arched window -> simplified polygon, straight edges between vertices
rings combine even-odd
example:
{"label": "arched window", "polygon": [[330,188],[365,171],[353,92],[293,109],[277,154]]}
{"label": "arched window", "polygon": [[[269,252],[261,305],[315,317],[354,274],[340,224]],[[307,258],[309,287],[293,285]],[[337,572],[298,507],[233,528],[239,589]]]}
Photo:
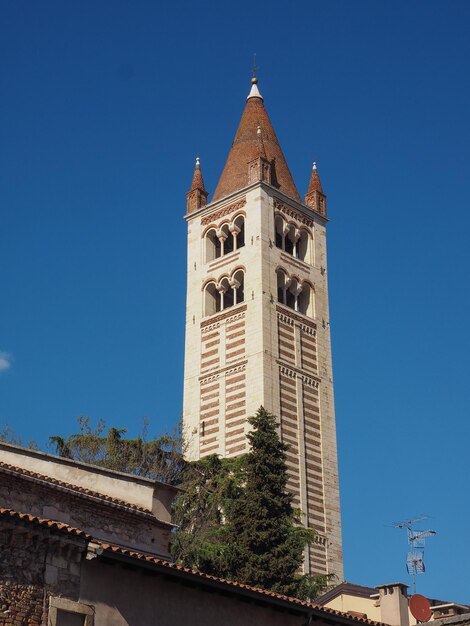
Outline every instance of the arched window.
{"label": "arched window", "polygon": [[220,257],[239,249],[245,245],[245,219],[243,215],[238,215],[232,223],[226,223],[218,228],[210,228],[205,235],[205,262],[208,263]]}
{"label": "arched window", "polygon": [[230,254],[234,249],[234,239],[233,234],[230,229],[230,225],[226,222],[219,230],[219,235],[221,239],[222,243],[222,255]]}
{"label": "arched window", "polygon": [[278,301],[288,307],[310,317],[314,317],[314,290],[307,282],[301,283],[299,279],[295,277],[289,277],[284,270],[278,268],[277,273],[277,283]]}
{"label": "arched window", "polygon": [[286,229],[287,231],[284,240],[284,249],[287,253],[295,256],[295,249],[297,238],[297,230],[293,224],[288,224]]}
{"label": "arched window", "polygon": [[233,288],[230,283],[228,277],[224,277],[217,286],[217,288],[220,294],[220,309],[223,310],[234,305],[234,292]]}
{"label": "arched window", "polygon": [[298,308],[299,312],[310,317],[314,318],[314,291],[312,287],[307,283],[303,283],[301,291],[298,296]]}
{"label": "arched window", "polygon": [[234,292],[234,304],[238,304],[244,302],[244,274],[243,270],[238,270],[233,275],[230,282],[233,288]]}
{"label": "arched window", "polygon": [[301,260],[306,262],[310,262],[309,254],[310,248],[310,237],[309,233],[305,230],[301,228],[299,235],[296,246],[296,254],[297,258]]}
{"label": "arched window", "polygon": [[205,257],[207,263],[221,256],[221,243],[219,238],[217,235],[215,228],[208,231],[205,236]]}
{"label": "arched window", "polygon": [[245,219],[243,215],[238,215],[235,219],[231,226],[231,231],[233,232],[234,240],[234,246],[237,251],[239,249],[245,245]]}
{"label": "arched window", "polygon": [[286,273],[282,270],[277,270],[277,279],[278,301],[286,306],[287,303],[287,289],[289,285],[290,281]]}
{"label": "arched window", "polygon": [[285,222],[284,218],[279,214],[275,216],[275,245],[280,249],[303,261],[310,263],[310,244],[311,238],[309,232],[303,228],[299,228],[294,224]]}
{"label": "arched window", "polygon": [[301,288],[299,282],[296,278],[292,278],[286,292],[286,305],[294,310],[298,311],[298,295]]}
{"label": "arched window", "polygon": [[279,215],[275,215],[275,246],[282,250],[284,249],[284,226],[285,224],[283,218]]}
{"label": "arched window", "polygon": [[221,310],[220,305],[220,295],[214,282],[209,282],[206,286],[204,292],[204,315],[207,316],[212,315]]}

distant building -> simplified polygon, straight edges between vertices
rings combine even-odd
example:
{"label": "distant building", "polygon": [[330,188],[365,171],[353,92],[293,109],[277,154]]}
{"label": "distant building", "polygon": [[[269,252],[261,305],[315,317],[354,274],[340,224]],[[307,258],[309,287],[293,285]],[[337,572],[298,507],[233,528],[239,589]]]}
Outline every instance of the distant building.
{"label": "distant building", "polygon": [[[367,618],[394,626],[413,626],[418,623],[409,610],[408,601],[407,585],[400,583],[393,583],[378,586],[374,588],[343,582],[328,591],[316,601],[319,605],[350,614],[354,616]],[[428,599],[431,606],[432,622],[441,625],[441,619],[455,619],[456,625],[461,623],[459,617],[465,615],[467,620],[470,621],[470,606],[434,599]],[[462,626],[465,621],[463,618]]]}
{"label": "distant building", "polygon": [[177,489],[167,485],[6,444],[0,444],[0,626],[172,626],[176,624],[242,626],[253,624],[260,626],[356,626],[360,624],[374,626],[374,622],[267,591],[220,579],[178,566],[168,560],[168,542],[171,529],[169,505]]}
{"label": "distant building", "polygon": [[302,201],[292,177],[254,78],[231,150],[216,189],[209,203],[198,158],[187,202],[188,248],[185,368],[184,383],[184,424],[189,443],[188,457],[195,460],[213,453],[231,458],[247,451],[248,418],[262,405],[280,419],[280,436],[289,446],[287,461],[289,473],[288,488],[294,496],[294,505],[304,513],[303,523],[316,531],[317,542],[309,548],[305,561],[305,571],[313,573],[334,573],[339,581],[343,579],[342,547],[328,297],[326,243],[327,206],[317,168],[314,164],[307,193]]}

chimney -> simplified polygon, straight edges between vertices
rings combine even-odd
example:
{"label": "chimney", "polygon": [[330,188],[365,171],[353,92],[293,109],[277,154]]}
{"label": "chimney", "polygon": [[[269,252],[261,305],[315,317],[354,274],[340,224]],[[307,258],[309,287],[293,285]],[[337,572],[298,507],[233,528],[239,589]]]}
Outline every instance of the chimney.
{"label": "chimney", "polygon": [[379,590],[379,596],[380,612],[381,616],[380,621],[391,626],[409,626],[408,598],[407,593],[408,585],[401,583],[392,583],[375,587]]}

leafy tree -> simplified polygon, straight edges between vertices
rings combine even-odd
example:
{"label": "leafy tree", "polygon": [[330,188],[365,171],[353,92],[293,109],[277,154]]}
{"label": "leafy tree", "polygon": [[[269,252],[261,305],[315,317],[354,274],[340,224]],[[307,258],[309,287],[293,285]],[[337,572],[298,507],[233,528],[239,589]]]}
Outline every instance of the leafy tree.
{"label": "leafy tree", "polygon": [[314,539],[314,532],[299,525],[296,512],[292,506],[292,495],[287,492],[286,445],[279,440],[276,419],[262,408],[249,421],[254,430],[247,435],[252,449],[248,454],[236,459],[221,459],[214,455],[191,464],[185,469],[182,485],[184,489],[174,506],[175,522],[181,526],[173,537],[173,557],[184,565],[197,568],[207,573],[232,579],[251,585],[302,598],[315,598],[326,589],[332,577],[301,575],[299,571],[303,560],[304,548]]}
{"label": "leafy tree", "polygon": [[180,528],[173,534],[172,545],[172,554],[175,560],[188,567],[196,568],[206,573],[226,578],[229,574],[227,526],[225,516],[231,502],[236,500],[241,489],[239,468],[244,458],[223,459],[214,454],[187,465],[182,474],[182,491],[173,508],[173,521]]}
{"label": "leafy tree", "polygon": [[88,417],[78,417],[79,432],[71,435],[65,439],[58,435],[49,437],[49,442],[57,454],[64,457],[99,466],[173,484],[179,483],[182,470],[185,465],[182,453],[182,444],[181,429],[173,435],[165,434],[153,440],[148,440],[148,422],[144,422],[143,434],[134,439],[125,438],[126,428],[119,429],[112,427],[105,433],[105,421],[100,419],[93,430]]}
{"label": "leafy tree", "polygon": [[37,450],[40,448],[36,440],[28,439],[25,443],[22,438],[18,435],[6,424],[0,428],[0,441],[8,443],[19,446],[24,446],[30,449]]}

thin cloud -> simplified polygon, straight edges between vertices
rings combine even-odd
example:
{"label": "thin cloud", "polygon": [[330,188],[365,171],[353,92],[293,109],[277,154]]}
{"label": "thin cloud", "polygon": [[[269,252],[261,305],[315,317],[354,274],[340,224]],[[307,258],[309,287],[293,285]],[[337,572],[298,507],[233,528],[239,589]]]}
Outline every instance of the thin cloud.
{"label": "thin cloud", "polygon": [[0,374],[10,369],[12,362],[12,358],[10,354],[9,353],[0,351]]}

